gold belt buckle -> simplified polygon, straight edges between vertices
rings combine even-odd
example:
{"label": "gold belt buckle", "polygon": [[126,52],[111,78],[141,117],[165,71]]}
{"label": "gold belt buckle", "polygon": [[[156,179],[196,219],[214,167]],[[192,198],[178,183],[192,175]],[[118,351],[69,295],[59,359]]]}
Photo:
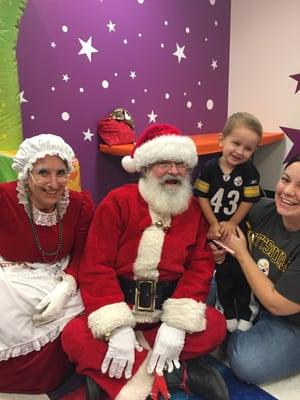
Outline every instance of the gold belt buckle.
{"label": "gold belt buckle", "polygon": [[[142,311],[153,312],[155,309],[156,289],[156,281],[150,279],[148,280],[142,280],[142,279],[136,281],[135,295],[135,310],[138,311]],[[142,304],[141,306],[141,297],[140,299],[141,292],[143,288],[143,285],[148,285],[150,286],[147,292],[148,294],[149,292],[149,304],[150,305],[146,306]]]}

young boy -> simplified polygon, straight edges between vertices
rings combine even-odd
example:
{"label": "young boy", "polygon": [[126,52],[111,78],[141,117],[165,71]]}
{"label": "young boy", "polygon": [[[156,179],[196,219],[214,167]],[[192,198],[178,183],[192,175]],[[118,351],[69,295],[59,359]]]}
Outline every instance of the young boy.
{"label": "young boy", "polygon": [[[200,206],[210,226],[208,234],[208,239],[225,241],[229,236],[236,233],[236,226],[241,224],[252,206],[260,197],[259,181],[260,177],[258,171],[252,163],[251,158],[261,139],[263,131],[262,125],[257,118],[247,112],[238,112],[229,117],[219,138],[219,142],[222,149],[222,155],[218,158],[210,160],[206,163],[194,185],[195,194],[199,199]],[[235,258],[228,253],[222,264],[216,265],[216,277],[218,299],[224,310],[228,331],[232,333],[235,329],[246,330],[251,327],[251,310],[249,306],[251,295],[251,290]]]}

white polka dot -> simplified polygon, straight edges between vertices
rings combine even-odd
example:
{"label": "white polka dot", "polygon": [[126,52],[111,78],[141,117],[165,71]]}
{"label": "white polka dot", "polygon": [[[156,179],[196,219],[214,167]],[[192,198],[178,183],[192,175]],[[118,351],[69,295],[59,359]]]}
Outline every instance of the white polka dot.
{"label": "white polka dot", "polygon": [[34,114],[33,116],[32,114],[30,118],[32,119],[30,120],[32,120],[36,119],[35,118]]}
{"label": "white polka dot", "polygon": [[187,101],[186,106],[188,107],[186,108],[191,108],[192,106],[192,102],[191,101]]}
{"label": "white polka dot", "polygon": [[131,99],[131,103],[134,104],[135,104],[135,99]]}
{"label": "white polka dot", "polygon": [[51,91],[55,91],[56,90],[54,86],[52,86],[51,89]]}
{"label": "white polka dot", "polygon": [[200,82],[199,80],[197,84],[200,86],[201,84],[201,80]]}
{"label": "white polka dot", "polygon": [[139,4],[143,4],[144,2],[144,0],[137,0],[137,1]]}
{"label": "white polka dot", "polygon": [[138,33],[138,37],[142,37],[142,33]]}
{"label": "white polka dot", "polygon": [[166,19],[164,22],[165,27],[166,26],[168,25],[168,21]]}
{"label": "white polka dot", "polygon": [[114,74],[115,77],[118,77],[118,73],[116,71]]}
{"label": "white polka dot", "polygon": [[208,110],[212,110],[214,106],[214,103],[212,99],[208,99],[207,102],[207,104],[206,105]]}
{"label": "white polka dot", "polygon": [[186,94],[188,93],[184,92],[184,96],[188,95]]}
{"label": "white polka dot", "polygon": [[146,94],[148,90],[145,88],[144,91]]}
{"label": "white polka dot", "polygon": [[102,82],[102,86],[105,90],[106,89],[109,87],[109,82],[107,80],[103,80]]}
{"label": "white polka dot", "polygon": [[84,92],[84,88],[80,87],[82,88],[79,88],[79,92],[82,93]]}
{"label": "white polka dot", "polygon": [[169,99],[170,97],[169,93],[166,93],[165,95],[165,99]]}
{"label": "white polka dot", "polygon": [[68,121],[70,118],[70,116],[68,112],[63,112],[61,116],[64,121]]}
{"label": "white polka dot", "polygon": [[161,43],[160,47],[161,45],[161,48],[163,48],[165,47],[164,43]]}
{"label": "white polka dot", "polygon": [[125,38],[123,41],[124,44],[128,44],[128,40]]}
{"label": "white polka dot", "polygon": [[68,33],[68,27],[65,25],[63,25],[61,29],[62,29],[62,31],[66,33],[67,31]]}
{"label": "white polka dot", "polygon": [[215,5],[216,1],[217,0],[210,0],[210,4],[213,5]]}
{"label": "white polka dot", "polygon": [[207,36],[205,39],[206,43],[208,40]]}
{"label": "white polka dot", "polygon": [[187,34],[190,33],[190,29],[191,28],[187,27],[186,26],[185,31]]}

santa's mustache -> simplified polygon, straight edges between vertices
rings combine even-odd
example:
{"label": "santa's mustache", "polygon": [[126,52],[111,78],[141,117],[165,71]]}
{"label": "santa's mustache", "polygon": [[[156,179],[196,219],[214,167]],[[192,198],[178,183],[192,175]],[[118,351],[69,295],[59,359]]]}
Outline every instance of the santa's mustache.
{"label": "santa's mustache", "polygon": [[162,184],[166,183],[168,181],[172,181],[174,183],[182,183],[185,179],[185,177],[177,176],[175,176],[171,174],[167,174],[159,179],[159,183]]}

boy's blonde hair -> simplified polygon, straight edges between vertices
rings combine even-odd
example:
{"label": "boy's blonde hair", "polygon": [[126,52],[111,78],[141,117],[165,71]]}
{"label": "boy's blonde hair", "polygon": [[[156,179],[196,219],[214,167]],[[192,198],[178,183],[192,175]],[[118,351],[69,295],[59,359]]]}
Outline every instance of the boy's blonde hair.
{"label": "boy's blonde hair", "polygon": [[222,132],[224,136],[225,137],[229,136],[233,129],[239,126],[243,126],[257,133],[260,139],[262,138],[263,133],[263,129],[262,125],[258,119],[253,115],[249,113],[245,112],[238,112],[231,115],[226,122]]}

